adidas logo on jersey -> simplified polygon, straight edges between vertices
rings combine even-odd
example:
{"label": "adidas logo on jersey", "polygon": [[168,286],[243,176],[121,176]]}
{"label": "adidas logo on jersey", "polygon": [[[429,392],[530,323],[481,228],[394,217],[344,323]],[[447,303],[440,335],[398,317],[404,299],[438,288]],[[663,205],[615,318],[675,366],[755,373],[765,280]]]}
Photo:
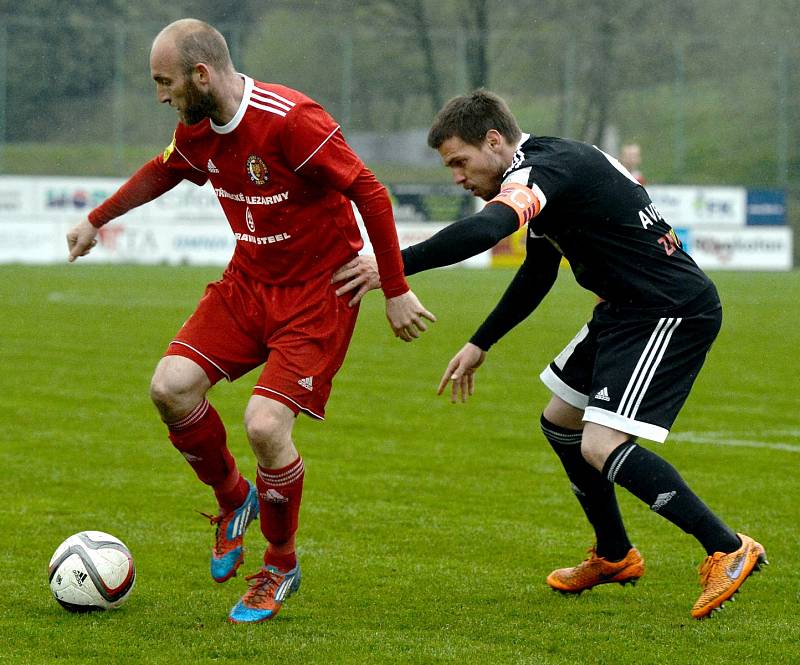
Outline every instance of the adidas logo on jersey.
{"label": "adidas logo on jersey", "polygon": [[219,170],[212,161],[213,160],[209,159],[207,164],[207,168],[210,173],[219,173]]}
{"label": "adidas logo on jersey", "polygon": [[307,378],[300,379],[297,383],[304,388],[309,391],[313,391],[313,377],[305,377]]}
{"label": "adidas logo on jersey", "polygon": [[610,398],[607,387],[605,387],[599,391],[594,395],[594,399],[605,401],[610,401]]}

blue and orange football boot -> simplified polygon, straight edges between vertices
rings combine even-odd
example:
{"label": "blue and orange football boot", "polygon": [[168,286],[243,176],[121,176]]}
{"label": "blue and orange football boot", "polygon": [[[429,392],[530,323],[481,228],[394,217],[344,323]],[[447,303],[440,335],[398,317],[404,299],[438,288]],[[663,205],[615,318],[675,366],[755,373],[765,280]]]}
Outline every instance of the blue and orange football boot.
{"label": "blue and orange football boot", "polygon": [[215,540],[212,550],[210,568],[211,576],[216,582],[221,583],[226,581],[235,575],[237,570],[244,560],[243,536],[250,523],[257,518],[259,511],[258,497],[255,486],[248,480],[249,489],[248,494],[241,506],[232,511],[224,512],[217,516],[201,513],[216,525]]}
{"label": "blue and orange football boot", "polygon": [[264,566],[260,571],[246,578],[250,584],[249,589],[232,609],[229,615],[229,622],[234,623],[258,623],[274,618],[280,610],[284,600],[298,591],[301,581],[301,572],[299,562],[295,567],[285,573],[272,566]]}

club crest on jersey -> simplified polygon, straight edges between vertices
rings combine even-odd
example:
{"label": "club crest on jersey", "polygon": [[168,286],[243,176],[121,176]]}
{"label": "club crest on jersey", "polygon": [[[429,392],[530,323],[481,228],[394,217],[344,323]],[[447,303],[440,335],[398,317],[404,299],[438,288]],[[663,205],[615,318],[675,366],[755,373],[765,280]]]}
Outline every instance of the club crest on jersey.
{"label": "club crest on jersey", "polygon": [[269,172],[265,163],[261,158],[255,155],[250,155],[247,160],[246,164],[246,168],[251,181],[258,185],[262,185],[266,184],[269,178]]}

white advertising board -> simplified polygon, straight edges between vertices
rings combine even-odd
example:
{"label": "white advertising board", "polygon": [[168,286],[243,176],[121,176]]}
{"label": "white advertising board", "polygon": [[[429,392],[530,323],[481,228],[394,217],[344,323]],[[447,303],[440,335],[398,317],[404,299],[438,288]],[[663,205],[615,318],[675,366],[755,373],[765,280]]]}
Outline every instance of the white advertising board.
{"label": "white advertising board", "polygon": [[701,268],[711,270],[739,270],[776,271],[791,270],[793,261],[793,239],[790,227],[748,227],[740,229],[701,229],[695,228],[690,230],[687,250]]}
{"label": "white advertising board", "polygon": [[[211,186],[199,187],[184,181],[162,197],[130,212],[101,229],[98,247],[82,261],[120,263],[222,265],[227,263],[234,248],[233,237]],[[745,270],[790,270],[792,266],[792,236],[790,227],[770,226],[746,226],[746,189],[729,187],[654,186],[647,188],[659,210],[671,224],[685,232],[687,250],[703,268]],[[0,176],[0,263],[50,263],[66,261],[66,233],[81,217],[116,190],[123,179]],[[431,222],[398,223],[398,234],[401,248],[425,240],[447,224]],[[461,264],[473,267],[491,266],[491,252],[486,252]],[[362,226],[366,254],[372,251],[368,236]]]}
{"label": "white advertising board", "polygon": [[675,186],[665,185],[646,186],[647,191],[656,207],[667,222],[674,227],[721,226],[745,226],[747,215],[747,189],[738,187]]}
{"label": "white advertising board", "polygon": [[[90,254],[80,259],[82,263],[182,264],[195,265],[225,265],[230,260],[234,247],[234,239],[225,221],[215,226],[174,223],[160,225],[144,224],[126,220],[118,220],[101,229],[98,238],[98,244]],[[17,263],[40,264],[66,262],[67,254],[66,234],[73,223],[48,220],[34,224],[22,222],[0,223],[0,263]]]}
{"label": "white advertising board", "polygon": [[[98,246],[80,261],[90,263],[110,263],[224,265],[229,261],[235,246],[234,239],[210,184],[200,187],[185,181],[158,199],[133,210],[102,228],[98,236]],[[28,177],[0,176],[0,263],[53,263],[65,261],[67,256],[65,236],[69,229],[99,203],[115,192],[125,180],[112,178]],[[445,224],[410,223],[397,226],[401,248],[419,242],[431,236]],[[464,263],[471,266],[489,266],[489,252]],[[364,254],[373,252],[367,234],[358,218],[365,243]]]}
{"label": "white advertising board", "polygon": [[[0,176],[0,222],[25,221],[32,224],[69,219],[76,221],[115,192],[125,180],[113,178],[100,178]],[[225,220],[213,189],[209,182],[200,188],[186,180],[159,198],[127,213],[126,220],[148,223],[160,224],[166,221],[180,221],[195,224],[207,224]]]}

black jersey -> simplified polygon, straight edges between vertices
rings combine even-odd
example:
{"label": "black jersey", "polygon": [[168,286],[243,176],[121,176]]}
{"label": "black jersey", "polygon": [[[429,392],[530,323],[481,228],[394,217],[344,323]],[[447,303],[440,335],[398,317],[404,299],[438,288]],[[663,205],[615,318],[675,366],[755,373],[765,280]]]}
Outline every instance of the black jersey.
{"label": "black jersey", "polygon": [[535,216],[528,221],[528,252],[535,254],[537,243],[550,241],[568,261],[578,283],[615,305],[645,309],[673,309],[688,302],[711,286],[710,280],[683,249],[673,230],[656,209],[646,191],[616,159],[591,145],[563,138],[523,136],[511,166],[503,176],[503,187],[515,183],[531,189],[539,200]]}
{"label": "black jersey", "polygon": [[579,284],[599,295],[616,314],[636,318],[680,316],[683,310],[697,308],[699,302],[710,310],[720,307],[714,284],[683,249],[671,226],[659,214],[646,191],[615,158],[588,144],[566,139],[523,135],[510,167],[503,175],[498,194],[481,211],[444,228],[425,241],[402,249],[405,275],[458,262],[486,250],[527,223],[527,256],[496,306],[469,341],[486,350],[535,310],[555,282],[562,255],[568,260]]}

